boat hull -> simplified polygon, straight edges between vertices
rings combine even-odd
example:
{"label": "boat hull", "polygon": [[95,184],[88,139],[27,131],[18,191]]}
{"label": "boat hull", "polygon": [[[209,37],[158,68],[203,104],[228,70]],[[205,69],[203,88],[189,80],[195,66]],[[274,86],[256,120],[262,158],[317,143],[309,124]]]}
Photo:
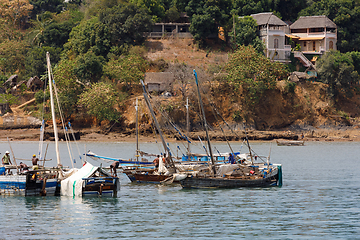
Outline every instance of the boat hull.
{"label": "boat hull", "polygon": [[142,183],[155,183],[157,184],[169,179],[171,176],[164,175],[154,174],[151,172],[140,172],[128,171],[124,171],[124,172],[130,180],[131,182]]}
{"label": "boat hull", "polygon": [[[43,195],[54,196],[55,194],[56,188],[58,184],[57,178],[49,179],[43,180],[45,179],[31,179],[33,174],[29,174],[25,175],[0,175],[0,195],[7,196],[7,195],[24,196],[45,196]],[[44,185],[45,182],[45,187]]]}
{"label": "boat hull", "polygon": [[270,176],[270,175],[264,178],[258,177],[248,177],[244,178],[232,177],[205,177],[189,176],[179,182],[183,188],[193,188],[197,189],[216,188],[249,188],[266,187],[277,186],[279,181],[279,173],[277,173]]}
{"label": "boat hull", "polygon": [[93,178],[83,178],[84,182],[82,192],[82,196],[90,196],[109,197],[117,197],[120,189],[120,183],[119,178],[115,177],[97,177]]}
{"label": "boat hull", "polygon": [[276,143],[277,141],[277,146],[304,146],[305,141],[281,141],[277,140]]}

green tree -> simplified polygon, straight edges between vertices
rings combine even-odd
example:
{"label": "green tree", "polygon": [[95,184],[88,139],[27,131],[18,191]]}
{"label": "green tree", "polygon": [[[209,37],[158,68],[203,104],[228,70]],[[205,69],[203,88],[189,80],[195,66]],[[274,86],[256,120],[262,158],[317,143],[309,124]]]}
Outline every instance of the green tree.
{"label": "green tree", "polygon": [[83,105],[87,110],[88,114],[96,117],[100,121],[105,120],[114,121],[118,121],[121,116],[119,112],[117,111],[116,106],[118,99],[117,93],[111,84],[109,84],[102,82],[94,83],[91,88],[84,92],[80,95],[79,104]]}
{"label": "green tree", "polygon": [[76,64],[73,69],[74,72],[78,79],[83,83],[96,82],[100,79],[103,73],[103,66],[105,59],[101,56],[97,56],[91,51],[86,52],[88,53],[78,55],[76,59]]}
{"label": "green tree", "polygon": [[180,17],[180,13],[178,9],[177,9],[175,5],[173,6],[167,10],[165,14],[168,21],[173,22],[177,22]]}
{"label": "green tree", "polygon": [[190,0],[188,4],[185,9],[187,13],[190,17],[191,21],[190,31],[194,37],[194,39],[203,43],[206,38],[211,34],[218,35],[218,27],[222,27],[226,29],[229,23],[232,18],[231,14],[232,4],[232,0]]}
{"label": "green tree", "polygon": [[30,77],[35,76],[39,76],[46,74],[47,69],[46,58],[46,52],[49,52],[51,56],[51,60],[53,64],[56,64],[60,59],[61,48],[47,47],[34,47],[29,50],[26,55],[25,63],[26,75]]}
{"label": "green tree", "polygon": [[125,83],[129,86],[133,83],[138,83],[140,79],[143,79],[146,70],[147,64],[146,60],[142,57],[138,55],[132,54],[128,54],[130,55],[126,55],[118,57],[114,57],[105,65],[104,70],[104,75],[111,79],[115,79],[120,82]]}
{"label": "green tree", "polygon": [[82,93],[85,87],[84,84],[77,80],[77,76],[75,74],[73,69],[74,69],[76,65],[76,61],[63,59],[54,67],[54,77],[59,94],[61,107],[65,117],[68,119],[72,114],[76,112],[78,99],[80,94]]}
{"label": "green tree", "polygon": [[30,0],[30,5],[31,3],[34,7],[32,14],[34,17],[47,11],[49,12],[60,13],[63,9],[64,5],[64,1],[62,0]]}
{"label": "green tree", "polygon": [[8,74],[10,75],[16,73],[20,75],[24,74],[25,66],[25,60],[26,52],[29,47],[28,43],[26,40],[20,39],[15,39],[11,40],[5,39],[4,40],[0,42],[0,71],[4,74]]}
{"label": "green tree", "polygon": [[80,54],[84,54],[89,51],[91,51],[96,55],[100,55],[106,57],[109,52],[111,48],[110,40],[111,36],[110,29],[100,22],[97,17],[93,17],[92,19],[86,20],[82,22],[77,26],[73,28],[70,34],[68,42],[64,46],[65,50],[67,50],[69,55],[73,54],[76,56]]}
{"label": "green tree", "polygon": [[[258,51],[256,52],[262,53],[264,50],[264,46],[262,42],[258,36],[257,25],[256,20],[250,16],[246,16],[241,18],[236,17],[235,26],[235,33],[236,35],[233,42],[235,46],[234,45],[235,49],[237,46],[244,45],[246,46],[251,45]],[[232,35],[233,37],[233,32]]]}
{"label": "green tree", "polygon": [[286,71],[284,65],[278,62],[272,62],[263,55],[258,53],[252,46],[240,46],[234,53],[230,55],[229,61],[226,67],[228,74],[227,78],[230,83],[234,84],[234,86],[242,90],[244,97],[244,104],[250,109],[254,108],[261,100],[265,94],[267,90],[273,89],[276,85],[276,81],[280,80],[286,76]]}
{"label": "green tree", "polygon": [[150,15],[148,15],[145,9],[140,8],[133,4],[127,5],[120,5],[104,11],[100,13],[99,20],[103,24],[109,29],[109,33],[111,37],[111,44],[116,46],[129,45],[137,45],[141,44],[145,41],[144,32],[150,31],[152,22],[151,21]]}
{"label": "green tree", "polygon": [[131,0],[131,3],[134,3],[138,8],[145,9],[152,17],[152,21],[154,22],[158,22],[164,19],[166,10],[164,4],[165,3],[161,0]]}
{"label": "green tree", "polygon": [[320,81],[329,85],[328,90],[329,94],[335,102],[341,94],[344,93],[348,96],[351,97],[351,84],[355,83],[358,79],[359,75],[354,69],[353,60],[350,53],[343,54],[338,51],[331,50],[331,51],[326,53],[317,63],[317,70],[319,77]]}

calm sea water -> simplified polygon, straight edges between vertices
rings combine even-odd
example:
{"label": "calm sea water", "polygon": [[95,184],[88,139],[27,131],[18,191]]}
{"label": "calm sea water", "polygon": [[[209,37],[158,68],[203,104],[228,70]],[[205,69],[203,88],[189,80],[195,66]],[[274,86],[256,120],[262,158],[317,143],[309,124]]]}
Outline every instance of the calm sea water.
{"label": "calm sea water", "polygon": [[[0,214],[1,218],[0,239],[117,239],[121,238],[152,239],[156,238],[169,239],[330,239],[360,239],[360,142],[307,142],[305,147],[281,147],[271,144],[271,161],[283,164],[283,184],[282,188],[207,190],[182,190],[181,185],[163,186],[152,184],[131,184],[125,175],[121,175],[121,190],[120,197],[115,199],[103,198],[39,197],[0,197]],[[100,155],[128,158],[132,157],[135,150],[134,143],[82,143],[78,147],[82,154],[87,148]],[[38,146],[37,142],[10,142],[17,158],[30,158],[32,154],[37,153]],[[270,143],[251,143],[258,155],[269,155]],[[71,166],[66,146],[63,142],[60,147],[63,164]],[[146,151],[161,149],[156,143],[142,143],[141,148]],[[8,142],[0,142],[0,151],[2,154],[10,148]],[[47,153],[48,158],[56,159],[52,142]],[[226,143],[218,143],[214,146],[220,151],[227,151]],[[241,145],[233,143],[234,150],[239,150]],[[73,154],[78,155],[77,147],[72,146]],[[45,164],[52,167],[57,164],[53,161]],[[201,152],[201,146],[193,151]],[[99,166],[100,162],[89,161]],[[79,159],[76,165],[80,167]]]}

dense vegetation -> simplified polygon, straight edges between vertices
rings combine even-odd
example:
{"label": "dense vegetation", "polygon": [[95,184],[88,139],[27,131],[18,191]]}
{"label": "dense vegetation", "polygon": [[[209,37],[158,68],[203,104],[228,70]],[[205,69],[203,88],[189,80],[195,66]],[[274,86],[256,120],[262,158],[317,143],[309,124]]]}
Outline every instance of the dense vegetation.
{"label": "dense vegetation", "polygon": [[[68,117],[76,111],[78,105],[82,105],[87,112],[101,120],[115,120],[119,118],[117,103],[127,96],[132,83],[138,83],[146,71],[148,64],[142,47],[145,40],[143,33],[150,31],[153,22],[175,22],[180,20],[180,13],[186,12],[190,22],[190,30],[200,47],[206,47],[206,40],[209,35],[217,35],[220,27],[224,30],[225,44],[232,47],[235,51],[225,69],[231,74],[227,77],[228,82],[241,86],[245,96],[245,103],[250,107],[259,102],[264,94],[274,86],[274,81],[285,78],[286,70],[284,66],[272,63],[260,54],[264,47],[257,34],[255,20],[250,17],[237,18],[260,12],[273,12],[284,21],[295,21],[299,16],[314,15],[326,15],[338,25],[338,51],[328,53],[320,62],[320,66],[318,70],[319,80],[329,84],[329,92],[335,100],[342,92],[351,96],[350,86],[357,81],[360,68],[360,21],[360,2],[355,0],[245,0],[81,0],[1,0],[0,5],[0,81],[4,81],[13,74],[18,74],[21,81],[33,76],[46,77],[45,52],[50,54],[64,111]],[[253,58],[246,61],[239,60],[246,53]]]}

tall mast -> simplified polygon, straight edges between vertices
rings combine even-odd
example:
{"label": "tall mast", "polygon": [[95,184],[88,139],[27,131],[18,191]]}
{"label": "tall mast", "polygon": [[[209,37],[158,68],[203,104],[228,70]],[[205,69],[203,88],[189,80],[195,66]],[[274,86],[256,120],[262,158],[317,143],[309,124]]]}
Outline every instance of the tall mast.
{"label": "tall mast", "polygon": [[55,142],[55,146],[57,162],[58,166],[61,165],[59,152],[58,139],[58,135],[56,122],[55,115],[54,102],[52,88],[52,77],[51,72],[50,57],[49,52],[46,53],[47,61],[48,74],[49,82],[49,87],[50,95],[51,107],[52,117],[54,132]]}
{"label": "tall mast", "polygon": [[[189,100],[187,97],[187,102],[185,106],[186,106],[187,114],[187,119],[186,117],[187,125],[187,136],[189,136],[190,129],[189,116]],[[188,157],[190,157],[190,143],[188,140],[188,148],[187,146]]]}
{"label": "tall mast", "polygon": [[144,83],[141,79],[140,82],[141,82],[143,89],[144,93],[143,94],[148,107],[153,119],[160,136],[164,149],[164,150],[167,155],[167,156],[170,160],[171,168],[172,166],[175,170],[175,165],[170,155],[169,150],[163,137],[163,133],[157,120],[154,112],[152,106],[148,97],[147,91],[145,87]]}
{"label": "tall mast", "polygon": [[210,142],[210,140],[208,132],[208,127],[207,123],[204,109],[199,88],[198,80],[196,71],[194,69],[193,71],[195,78],[198,94],[200,104],[203,116],[204,125],[206,133],[208,145],[209,150],[210,154],[211,161],[214,174],[216,174],[215,165],[212,150]]}
{"label": "tall mast", "polygon": [[139,160],[139,148],[138,133],[138,98],[136,98],[136,107],[135,105],[136,113],[136,158],[138,162]]}

